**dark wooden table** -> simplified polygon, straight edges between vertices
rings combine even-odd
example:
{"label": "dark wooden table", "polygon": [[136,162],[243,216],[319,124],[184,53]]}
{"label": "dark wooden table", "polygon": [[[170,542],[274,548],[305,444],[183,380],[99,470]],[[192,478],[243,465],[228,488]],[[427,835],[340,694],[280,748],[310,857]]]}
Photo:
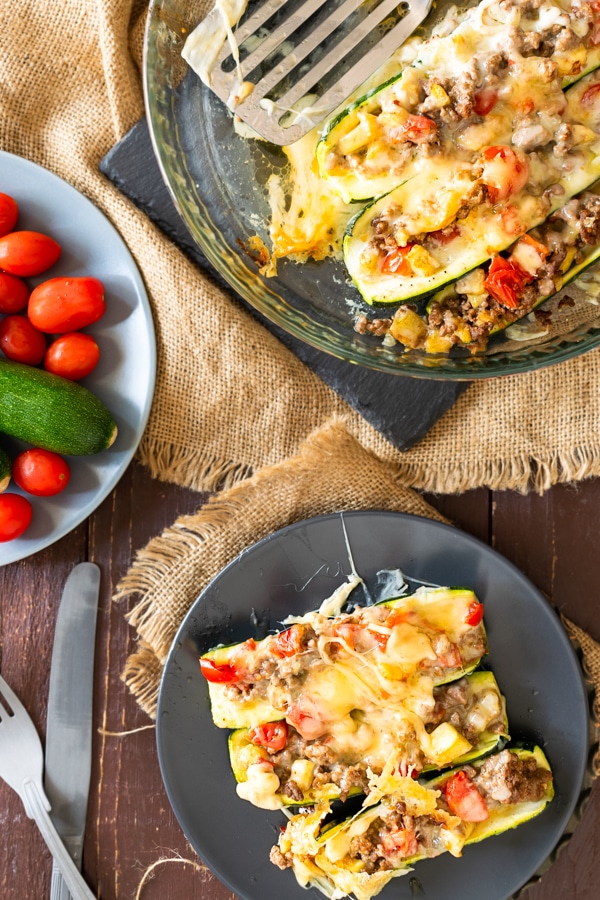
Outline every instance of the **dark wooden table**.
{"label": "dark wooden table", "polygon": [[[101,900],[135,900],[144,871],[161,858],[198,861],[185,839],[170,808],[160,777],[153,729],[119,678],[127,655],[134,646],[133,635],[124,618],[124,608],[110,603],[111,591],[126,570],[135,552],[180,514],[193,512],[206,496],[154,481],[140,465],[133,463],[111,495],[86,522],[56,544],[29,559],[0,569],[0,669],[28,709],[43,738],[45,734],[48,682],[54,625],[62,586],[73,564],[87,559],[99,563],[103,576],[96,651],[94,765],[84,853],[84,877]],[[429,497],[430,502],[466,531],[488,542],[514,563],[572,619],[600,641],[600,554],[598,543],[600,480],[590,480],[576,487],[557,487],[543,496],[477,490],[458,497]],[[40,900],[49,896],[51,859],[33,823],[27,818],[17,796],[0,781],[0,900]],[[527,892],[527,900],[596,900],[600,894],[600,784],[595,783],[576,831],[543,880]],[[156,867],[140,893],[141,900],[225,900],[234,896],[211,875],[185,863],[167,862]],[[106,732],[122,732],[143,729],[130,735],[112,736]],[[478,895],[485,900],[484,885]]]}

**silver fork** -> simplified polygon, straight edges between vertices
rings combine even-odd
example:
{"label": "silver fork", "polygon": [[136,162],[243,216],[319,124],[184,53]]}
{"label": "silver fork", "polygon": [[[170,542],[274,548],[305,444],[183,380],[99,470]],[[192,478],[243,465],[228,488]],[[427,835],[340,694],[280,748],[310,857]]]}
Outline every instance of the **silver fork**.
{"label": "silver fork", "polygon": [[28,816],[35,821],[62,874],[73,900],[96,900],[70,857],[48,814],[51,807],[42,787],[43,763],[43,753],[40,739],[34,725],[25,708],[4,679],[0,675],[0,776],[20,796]]}

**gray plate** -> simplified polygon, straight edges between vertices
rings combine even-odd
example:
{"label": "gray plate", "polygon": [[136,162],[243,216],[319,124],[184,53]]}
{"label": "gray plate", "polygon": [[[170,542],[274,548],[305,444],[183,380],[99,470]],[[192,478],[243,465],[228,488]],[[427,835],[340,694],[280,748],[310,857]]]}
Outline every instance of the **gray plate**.
{"label": "gray plate", "polygon": [[[68,457],[72,477],[66,489],[54,497],[30,497],[33,508],[32,524],[20,538],[0,545],[0,566],[28,557],[62,538],[88,517],[114,488],[132,459],[147,422],[154,390],[156,366],[155,338],[151,310],[141,275],[126,245],[112,224],[98,208],[72,186],[46,169],[27,160],[0,150],[0,190],[13,196],[19,204],[18,230],[33,230],[49,234],[62,246],[62,253],[58,263],[37,278],[26,279],[30,287],[57,276],[93,276],[104,282],[106,297],[106,312],[99,321],[82,330],[95,338],[102,353],[98,367],[80,383],[97,395],[109,409],[118,426],[118,438],[108,450],[86,457]],[[12,458],[29,445],[3,437],[1,442]],[[22,493],[12,481],[8,491]]]}
{"label": "gray plate", "polygon": [[269,862],[269,849],[277,840],[284,815],[256,809],[236,796],[227,750],[227,732],[212,725],[206,684],[199,671],[198,656],[214,645],[261,637],[289,614],[313,610],[343,582],[350,571],[345,531],[357,571],[365,578],[371,598],[376,599],[378,571],[398,568],[414,579],[445,585],[472,587],[484,603],[490,650],[485,664],[492,668],[506,697],[512,738],[539,743],[547,754],[555,776],[556,797],[543,815],[513,831],[467,848],[460,860],[447,855],[418,863],[411,874],[388,885],[381,894],[382,899],[411,900],[421,889],[429,900],[506,900],[531,878],[556,847],[576,807],[584,779],[589,748],[588,700],[579,662],[553,608],[516,568],[486,545],[456,529],[426,519],[389,512],[363,511],[320,517],[292,525],[264,539],[240,555],[216,577],[195,602],[180,629],[167,660],[159,694],[157,737],[160,765],[170,802],[189,841],[218,878],[244,900],[306,900],[291,871],[282,872]]}

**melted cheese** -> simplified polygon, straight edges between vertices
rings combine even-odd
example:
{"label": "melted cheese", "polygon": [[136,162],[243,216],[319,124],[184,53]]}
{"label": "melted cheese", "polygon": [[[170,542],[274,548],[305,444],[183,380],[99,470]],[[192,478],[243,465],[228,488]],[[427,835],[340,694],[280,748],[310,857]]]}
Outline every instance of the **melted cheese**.
{"label": "melted cheese", "polygon": [[248,767],[247,772],[247,780],[237,784],[236,791],[239,797],[262,809],[273,810],[281,808],[283,804],[277,793],[280,783],[279,779],[272,769],[263,765],[256,764]]}

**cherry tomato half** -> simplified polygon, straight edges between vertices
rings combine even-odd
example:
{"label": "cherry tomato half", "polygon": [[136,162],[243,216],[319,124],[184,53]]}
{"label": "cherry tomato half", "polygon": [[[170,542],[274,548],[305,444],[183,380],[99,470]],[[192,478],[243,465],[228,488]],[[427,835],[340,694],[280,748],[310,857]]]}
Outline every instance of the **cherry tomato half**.
{"label": "cherry tomato half", "polygon": [[502,305],[509,308],[515,308],[519,306],[524,286],[531,280],[530,276],[515,263],[498,256],[493,259],[484,283],[487,291],[493,297]]}
{"label": "cherry tomato half", "polygon": [[2,493],[0,496],[0,542],[5,542],[15,539],[25,532],[31,521],[33,511],[31,503],[25,498],[20,495],[11,493]]}
{"label": "cherry tomato half", "polygon": [[51,267],[58,259],[61,253],[61,246],[49,236],[38,232],[28,231],[14,231],[0,238],[0,269],[13,275],[24,277],[39,275]]}
{"label": "cherry tomato half", "polygon": [[0,313],[10,314],[22,311],[27,305],[30,293],[28,286],[23,280],[15,276],[0,271]]}
{"label": "cherry tomato half", "polygon": [[30,365],[37,365],[42,362],[46,349],[46,337],[32,325],[28,318],[22,315],[9,315],[4,317],[0,323],[0,348],[7,358],[19,362]]}
{"label": "cherry tomato half", "polygon": [[405,258],[414,244],[409,244],[403,247],[398,247],[388,253],[383,260],[382,265],[382,273],[389,274],[410,275],[414,273],[409,261]]}
{"label": "cherry tomato half", "polygon": [[239,677],[232,666],[228,664],[217,665],[212,659],[206,658],[200,658],[200,669],[202,674],[209,682],[216,683],[233,683],[239,681]]}
{"label": "cherry tomato half", "polygon": [[0,237],[12,232],[16,224],[18,216],[18,204],[11,196],[4,193],[0,193]]}
{"label": "cherry tomato half", "polygon": [[279,752],[285,748],[288,736],[288,727],[286,721],[275,721],[256,726],[250,729],[248,733],[248,739],[254,744],[265,748],[268,752],[273,753]]}
{"label": "cherry tomato half", "polygon": [[76,381],[89,375],[95,369],[100,357],[100,350],[95,340],[89,335],[78,332],[73,332],[61,336],[54,341],[47,350],[44,359],[44,368],[48,371],[61,376],[70,380]]}
{"label": "cherry tomato half", "polygon": [[293,624],[290,628],[278,633],[275,638],[273,644],[273,650],[274,654],[280,657],[291,657],[298,653],[302,648],[302,640],[304,629],[300,624]]}
{"label": "cherry tomato half", "polygon": [[467,613],[464,619],[465,623],[473,627],[477,626],[483,620],[484,610],[483,604],[478,601],[473,601],[469,606]]}
{"label": "cherry tomato half", "polygon": [[14,460],[12,471],[12,475],[15,482],[20,488],[28,493],[38,496],[53,496],[65,489],[70,479],[70,467],[64,458],[54,452],[37,448],[33,448],[20,453]]}
{"label": "cherry tomato half", "polygon": [[459,771],[449,779],[444,788],[445,797],[450,811],[466,822],[478,822],[485,821],[489,816],[487,804],[475,785],[464,771]]}
{"label": "cherry tomato half", "polygon": [[32,323],[42,331],[51,334],[58,334],[77,330],[98,321],[105,312],[104,289],[102,282],[93,277],[57,277],[44,282],[32,290],[28,306],[28,315]]}

